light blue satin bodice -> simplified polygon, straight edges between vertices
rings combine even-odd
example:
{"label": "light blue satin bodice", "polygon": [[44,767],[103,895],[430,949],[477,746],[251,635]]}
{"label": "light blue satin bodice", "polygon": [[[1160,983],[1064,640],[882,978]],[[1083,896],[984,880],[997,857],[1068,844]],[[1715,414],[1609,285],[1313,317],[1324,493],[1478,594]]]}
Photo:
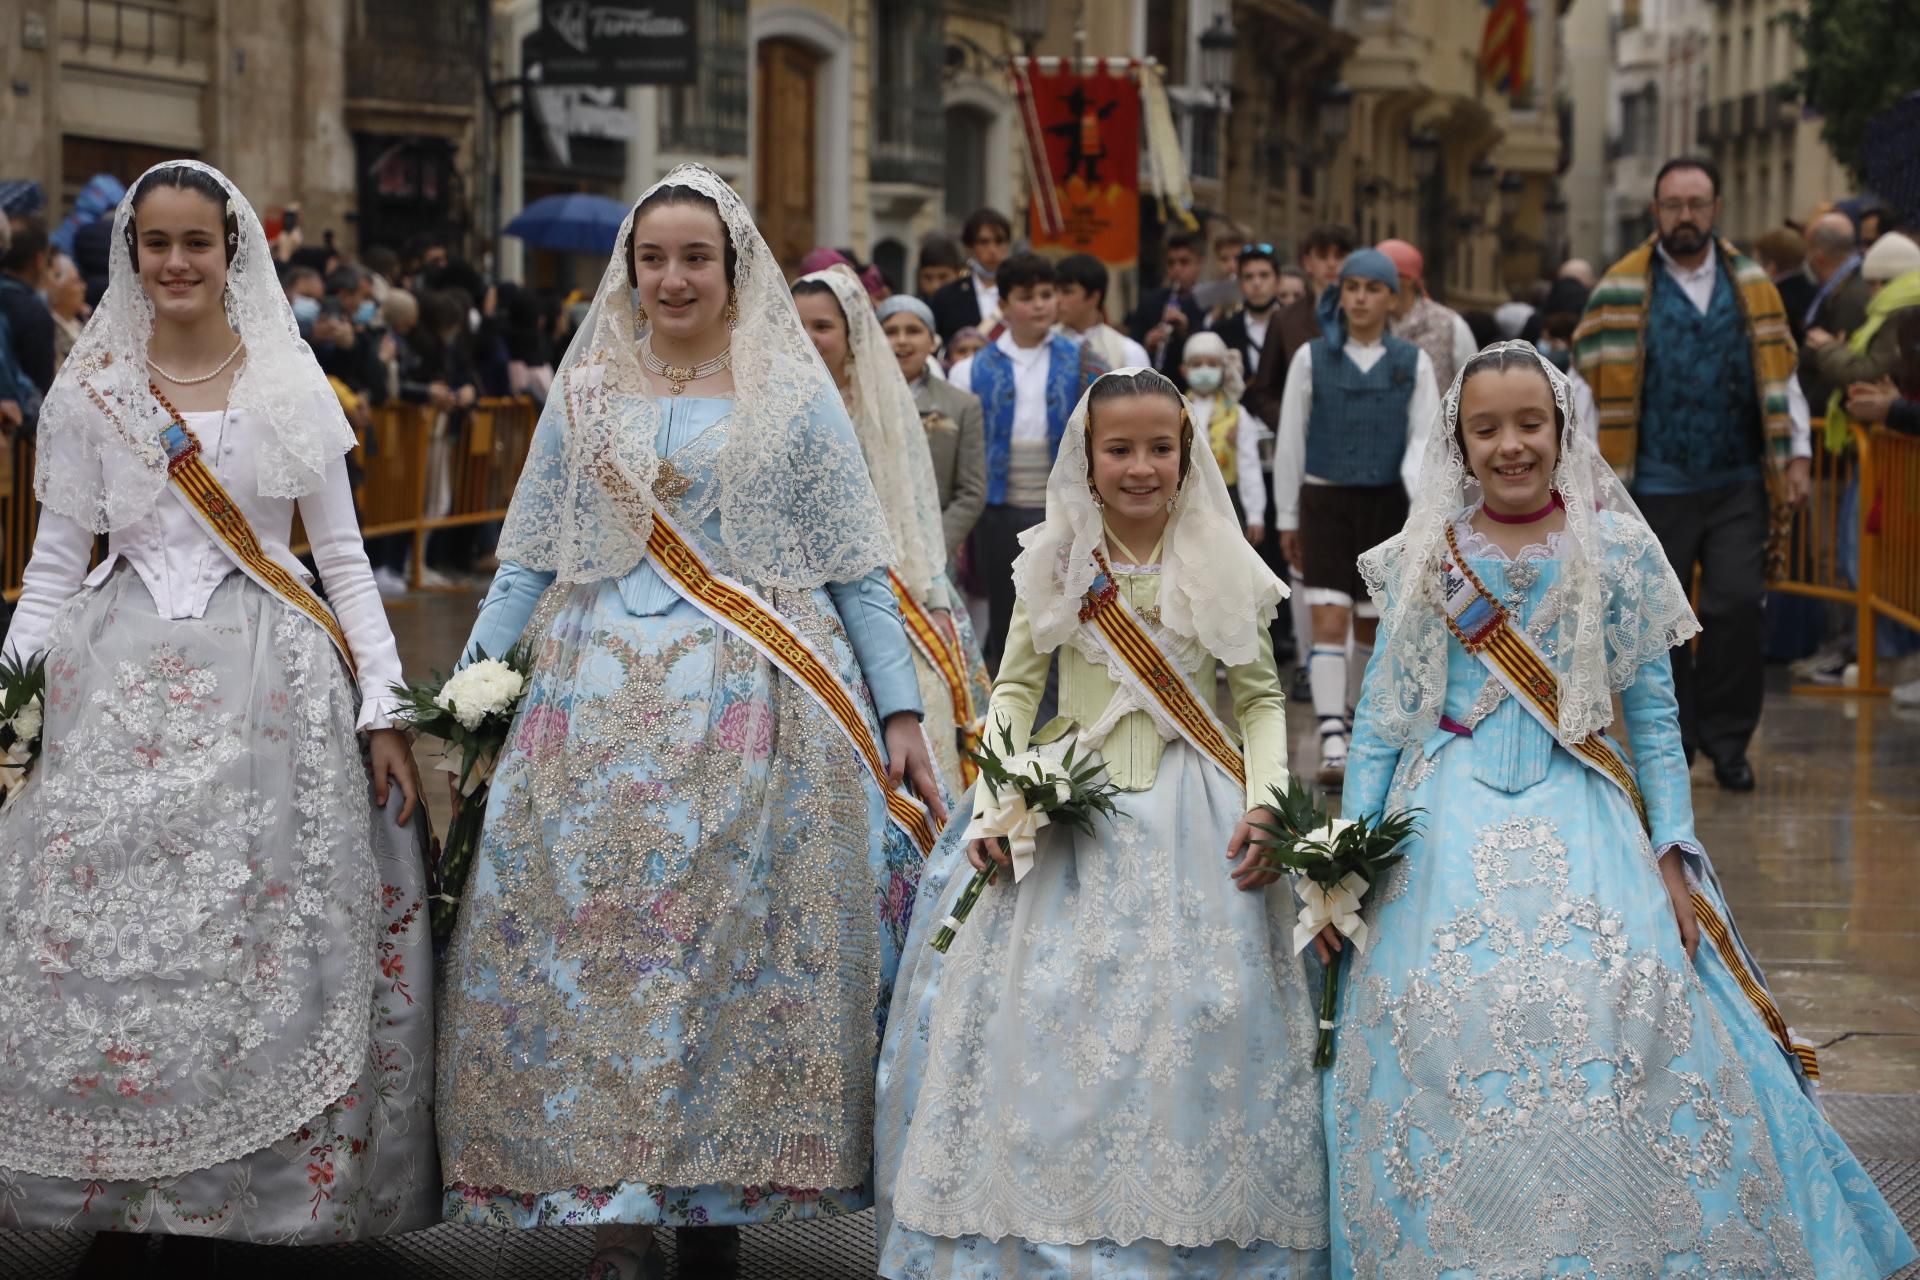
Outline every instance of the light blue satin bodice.
{"label": "light blue satin bodice", "polygon": [[[882,721],[896,712],[920,713],[922,709],[912,654],[884,568],[878,568],[855,582],[828,583],[823,590],[843,624]],[[663,417],[654,448],[691,486],[679,503],[694,511],[702,508],[701,489],[713,482],[712,457],[725,431],[715,429],[731,410],[732,400],[695,397],[661,398],[657,401]],[[517,642],[542,594],[553,582],[556,574],[503,561],[480,607],[479,615],[463,650],[462,664],[480,650],[497,657]],[[614,584],[627,610],[636,617],[661,616],[681,607],[692,608],[657,572],[651,562],[642,560]],[[700,531],[711,543],[719,543],[718,514],[709,516]]]}
{"label": "light blue satin bodice", "polygon": [[[1546,780],[1554,751],[1561,749],[1551,733],[1512,696],[1494,697],[1486,691],[1491,674],[1484,662],[1450,638],[1445,716],[1472,730],[1470,737],[1437,728],[1420,747],[1429,758],[1444,750],[1471,752],[1475,779],[1498,790],[1518,794]],[[1683,753],[1670,663],[1665,656],[1640,667],[1636,679],[1619,694],[1623,720],[1607,729],[1617,749],[1625,740],[1648,809],[1653,847],[1681,845],[1696,849],[1688,764]],[[1347,816],[1380,814],[1403,751],[1382,741],[1373,731],[1365,698],[1356,719],[1342,801]],[[1506,604],[1517,628],[1529,628],[1562,567],[1557,559],[1507,560],[1475,557],[1468,561],[1487,589]],[[1381,678],[1377,652],[1367,671],[1367,682]],[[1554,629],[1545,632],[1546,655],[1553,660]]]}

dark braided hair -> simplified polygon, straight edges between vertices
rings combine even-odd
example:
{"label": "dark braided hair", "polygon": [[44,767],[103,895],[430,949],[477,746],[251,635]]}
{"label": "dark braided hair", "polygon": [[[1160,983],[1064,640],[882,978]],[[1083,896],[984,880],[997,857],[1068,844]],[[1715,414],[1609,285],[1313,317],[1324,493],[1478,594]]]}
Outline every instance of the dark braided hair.
{"label": "dark braided hair", "polygon": [[627,276],[630,288],[637,288],[637,272],[634,242],[642,218],[649,210],[676,205],[693,205],[702,206],[713,213],[721,228],[724,246],[724,265],[730,289],[737,286],[737,254],[730,231],[715,199],[691,186],[672,184],[659,187],[642,200],[635,210],[626,250]]}
{"label": "dark braided hair", "polygon": [[133,212],[124,230],[130,261],[137,267],[139,261],[136,225],[139,207],[151,192],[164,187],[190,191],[202,195],[223,211],[223,227],[225,239],[225,262],[231,267],[239,247],[239,222],[237,209],[229,208],[230,192],[210,173],[193,165],[170,165],[152,170],[137,183],[129,198]]}
{"label": "dark braided hair", "polygon": [[[1553,394],[1552,380],[1542,367],[1540,359],[1533,351],[1516,347],[1505,346],[1495,349],[1484,350],[1471,357],[1463,367],[1460,380],[1461,398],[1463,402],[1467,383],[1474,377],[1486,372],[1504,372],[1520,368],[1535,373],[1548,384],[1549,398],[1554,406],[1556,448],[1564,435],[1567,421],[1557,396]],[[1466,455],[1463,431],[1464,423],[1457,412],[1454,427],[1455,440],[1463,459]]]}
{"label": "dark braided hair", "polygon": [[1181,412],[1179,483],[1184,484],[1190,469],[1195,430],[1184,401],[1174,383],[1163,374],[1151,369],[1144,369],[1128,374],[1108,373],[1094,382],[1087,396],[1086,442],[1088,450],[1089,482],[1091,482],[1093,428],[1096,408],[1101,404],[1124,397],[1159,396],[1170,400]]}

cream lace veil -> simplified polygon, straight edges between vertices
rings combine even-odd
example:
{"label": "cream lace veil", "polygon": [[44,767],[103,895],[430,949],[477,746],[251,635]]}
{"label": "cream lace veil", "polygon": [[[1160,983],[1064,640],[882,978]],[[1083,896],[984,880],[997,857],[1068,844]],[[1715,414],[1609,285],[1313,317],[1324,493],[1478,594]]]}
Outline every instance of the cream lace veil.
{"label": "cream lace veil", "polygon": [[[1246,541],[1233,510],[1223,478],[1201,428],[1193,433],[1188,473],[1163,536],[1159,604],[1163,628],[1197,642],[1218,660],[1232,667],[1254,661],[1259,651],[1259,639],[1289,592]],[[1066,427],[1048,483],[1045,521],[1021,534],[1023,549],[1013,566],[1017,596],[1027,609],[1036,650],[1048,653],[1074,634],[1083,597],[1096,571],[1091,555],[1103,536],[1103,519],[1090,485],[1088,405],[1096,387],[1110,378],[1146,375],[1178,399],[1173,383],[1150,369],[1125,368],[1106,373],[1083,395]],[[1189,425],[1194,424],[1190,405],[1179,398]]]}
{"label": "cream lace veil", "polygon": [[1631,685],[1639,669],[1697,633],[1700,627],[1660,544],[1610,466],[1575,421],[1569,380],[1523,340],[1491,344],[1462,367],[1442,401],[1439,421],[1430,435],[1409,517],[1403,531],[1361,556],[1359,566],[1381,615],[1373,675],[1364,694],[1373,726],[1386,742],[1403,747],[1423,742],[1436,729],[1446,696],[1449,638],[1439,596],[1440,567],[1449,558],[1445,531],[1482,497],[1457,441],[1462,385],[1471,373],[1492,363],[1531,359],[1551,385],[1560,416],[1559,455],[1552,482],[1567,510],[1560,571],[1550,592],[1558,594],[1560,624],[1552,652],[1563,683],[1558,735],[1565,744],[1577,743],[1612,721],[1612,694]]}
{"label": "cream lace veil", "polygon": [[[134,201],[130,194],[117,208],[110,243],[109,286],[44,401],[39,422],[35,491],[42,505],[101,534],[123,528],[148,514],[167,482],[166,456],[159,437],[169,420],[149,390],[146,361],[155,312],[141,284],[127,241]],[[259,492],[263,497],[298,498],[320,489],[329,463],[356,443],[336,398],[300,333],[279,282],[265,232],[253,208],[221,172],[194,160],[170,160],[147,172],[183,167],[211,175],[224,189],[239,232],[224,294],[227,318],[246,346],[230,392],[229,410],[252,415],[267,428],[259,437]]]}
{"label": "cream lace veil", "polygon": [[[609,463],[642,493],[651,493],[662,466],[656,448],[667,384],[654,382],[642,365],[634,293],[628,281],[628,250],[638,206],[664,186],[688,187],[715,202],[736,257],[733,291],[738,317],[731,344],[735,393],[708,482],[695,486],[677,509],[678,520],[724,571],[763,588],[810,589],[832,581],[852,581],[893,562],[893,547],[857,440],[833,382],[802,327],[782,271],[737,193],[709,168],[691,164],[678,166],[645,193],[625,221],[594,301],[563,360],[504,525],[498,556],[532,569],[552,571],[564,583],[623,576],[645,557],[653,506],[637,511],[617,505],[594,472]],[[701,524],[718,516],[718,545],[702,534]]]}
{"label": "cream lace veil", "polygon": [[945,563],[945,544],[937,479],[913,394],[901,372],[863,283],[846,264],[838,264],[802,278],[831,287],[845,318],[852,358],[850,414],[898,556],[893,566],[917,602],[946,609],[950,601],[931,598],[933,585]]}

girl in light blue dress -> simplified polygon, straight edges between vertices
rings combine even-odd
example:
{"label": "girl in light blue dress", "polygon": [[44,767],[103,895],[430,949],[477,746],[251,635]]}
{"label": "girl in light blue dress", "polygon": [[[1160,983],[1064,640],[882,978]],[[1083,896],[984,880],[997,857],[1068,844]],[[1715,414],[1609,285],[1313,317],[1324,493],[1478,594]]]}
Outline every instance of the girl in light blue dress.
{"label": "girl in light blue dress", "polygon": [[[928,945],[975,869],[995,855],[956,821],[929,862],[900,974],[877,1084],[880,1271],[891,1280],[1313,1280],[1326,1274],[1326,1168],[1312,1051],[1318,1028],[1303,961],[1291,948],[1292,896],[1248,844],[1254,811],[1286,776],[1286,716],[1267,629],[1285,590],[1246,542],[1215,461],[1172,382],[1152,370],[1117,370],[1095,381],[1068,424],[1048,485],[1046,520],[1029,533],[1014,568],[1017,601],[987,721],[990,743],[1023,749],[1051,669],[1080,752],[1094,752],[1121,793],[1090,835],[1058,824],[1041,831],[1030,874],[1003,873],[984,893],[944,956]],[[1096,622],[1095,600],[1134,619],[1159,652],[1157,687],[1141,681],[1122,653],[1140,654],[1138,636],[1116,645]],[[1224,761],[1204,729],[1224,669],[1239,733]],[[1184,716],[1150,690],[1186,686],[1204,713]]]}
{"label": "girl in light blue dress", "polygon": [[1700,629],[1661,548],[1592,442],[1573,425],[1567,380],[1524,343],[1501,343],[1469,361],[1445,398],[1407,528],[1361,559],[1383,625],[1359,709],[1344,796],[1347,817],[1420,808],[1422,828],[1367,909],[1372,945],[1348,956],[1326,1109],[1336,1275],[1457,1279],[1542,1276],[1879,1278],[1916,1258],[1894,1214],[1811,1099],[1811,1049],[1795,1044],[1737,934],[1694,828],[1667,651]]}
{"label": "girl in light blue dress", "polygon": [[[493,781],[483,835],[446,968],[439,1114],[450,1221],[522,1228],[574,1223],[601,1227],[595,1278],[657,1273],[651,1227],[719,1228],[856,1211],[871,1202],[872,1065],[923,854],[891,813],[904,806],[928,832],[944,817],[922,729],[912,661],[885,573],[893,553],[865,464],[837,392],[800,327],[780,270],[735,193],[707,169],[685,165],[648,193],[630,217],[593,309],[558,375],[502,534],[500,569],[466,650],[498,655],[522,638],[534,649],[531,686]],[[738,1246],[733,1232],[682,1232],[683,1271],[726,1273]],[[889,794],[904,774],[933,811]]]}

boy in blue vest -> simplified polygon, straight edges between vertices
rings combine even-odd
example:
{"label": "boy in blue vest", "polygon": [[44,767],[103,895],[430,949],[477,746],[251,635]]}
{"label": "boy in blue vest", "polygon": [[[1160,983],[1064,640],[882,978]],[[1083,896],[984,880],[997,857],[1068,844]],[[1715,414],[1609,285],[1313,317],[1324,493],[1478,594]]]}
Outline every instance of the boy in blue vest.
{"label": "boy in blue vest", "polygon": [[[1284,557],[1304,581],[1313,624],[1308,673],[1321,744],[1320,782],[1336,788],[1343,783],[1352,710],[1379,622],[1356,565],[1360,554],[1397,533],[1404,524],[1426,434],[1439,411],[1439,392],[1430,358],[1414,344],[1385,332],[1399,280],[1394,263],[1377,249],[1363,248],[1348,256],[1340,270],[1338,293],[1330,290],[1322,297],[1322,336],[1298,347],[1286,374],[1273,470],[1275,511]],[[1354,642],[1351,664],[1347,646],[1350,625]]]}
{"label": "boy in blue vest", "polygon": [[989,624],[982,648],[989,669],[997,669],[1015,600],[1010,568],[1020,549],[1018,534],[1044,520],[1047,482],[1066,423],[1084,390],[1107,369],[1098,356],[1051,331],[1057,317],[1056,272],[1050,260],[1033,253],[1016,253],[999,265],[996,279],[1005,331],[977,354],[959,362],[948,373],[949,382],[981,400],[988,476],[987,504],[975,526],[971,541],[973,574],[989,599]]}

